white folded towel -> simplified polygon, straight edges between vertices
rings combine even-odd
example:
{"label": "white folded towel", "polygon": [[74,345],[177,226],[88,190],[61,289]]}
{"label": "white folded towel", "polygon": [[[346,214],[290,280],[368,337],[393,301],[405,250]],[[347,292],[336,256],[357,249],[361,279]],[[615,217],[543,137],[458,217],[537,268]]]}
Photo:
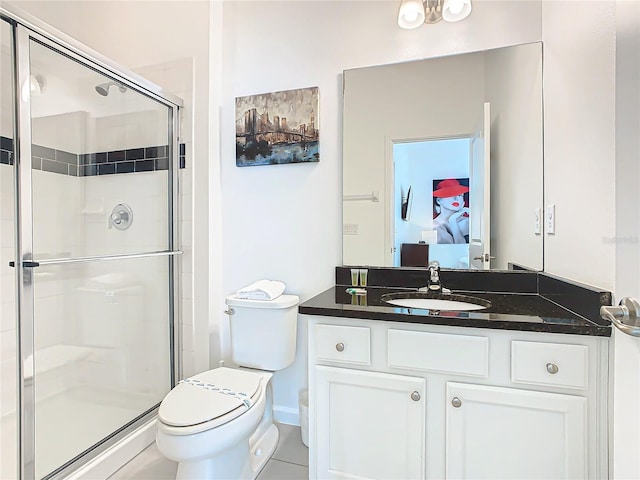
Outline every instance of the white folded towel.
{"label": "white folded towel", "polygon": [[284,291],[286,287],[283,282],[274,280],[260,280],[237,291],[235,298],[257,300],[272,300],[280,296]]}

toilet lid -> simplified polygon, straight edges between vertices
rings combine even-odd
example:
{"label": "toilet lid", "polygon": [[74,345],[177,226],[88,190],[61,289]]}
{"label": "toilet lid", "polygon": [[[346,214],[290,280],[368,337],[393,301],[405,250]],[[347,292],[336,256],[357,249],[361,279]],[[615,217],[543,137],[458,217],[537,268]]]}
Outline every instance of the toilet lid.
{"label": "toilet lid", "polygon": [[241,415],[251,408],[258,396],[260,389],[261,375],[257,373],[221,367],[194,376],[184,380],[171,390],[161,403],[158,413],[158,417],[164,424],[179,427],[191,426],[210,421],[234,411],[238,412],[236,417],[230,416],[229,420]]}

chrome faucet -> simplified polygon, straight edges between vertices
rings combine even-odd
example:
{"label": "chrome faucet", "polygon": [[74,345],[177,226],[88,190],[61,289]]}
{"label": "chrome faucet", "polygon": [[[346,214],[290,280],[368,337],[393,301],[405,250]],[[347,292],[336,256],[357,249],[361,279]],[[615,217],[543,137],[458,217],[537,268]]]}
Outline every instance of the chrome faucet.
{"label": "chrome faucet", "polygon": [[433,261],[428,264],[429,276],[427,286],[419,289],[420,292],[428,291],[436,293],[450,293],[451,291],[443,287],[440,280],[440,265],[438,261]]}
{"label": "chrome faucet", "polygon": [[427,286],[428,290],[439,291],[442,287],[440,281],[440,265],[438,261],[433,261],[428,264],[429,273],[429,277]]}

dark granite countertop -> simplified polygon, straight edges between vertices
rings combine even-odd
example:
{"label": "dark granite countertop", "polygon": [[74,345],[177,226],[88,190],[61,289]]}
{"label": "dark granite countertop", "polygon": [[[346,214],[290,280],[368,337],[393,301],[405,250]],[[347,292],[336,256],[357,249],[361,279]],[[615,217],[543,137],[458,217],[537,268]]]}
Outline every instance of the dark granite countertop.
{"label": "dark granite countertop", "polygon": [[368,287],[366,295],[352,295],[347,292],[347,286],[335,286],[304,302],[299,307],[299,312],[303,314],[360,319],[483,328],[556,333],[601,336],[611,336],[611,323],[597,319],[590,319],[565,307],[538,293],[499,293],[457,290],[453,293],[469,295],[491,301],[492,306],[482,310],[470,311],[440,311],[392,306],[380,299],[382,295],[389,293],[414,290],[409,288]]}

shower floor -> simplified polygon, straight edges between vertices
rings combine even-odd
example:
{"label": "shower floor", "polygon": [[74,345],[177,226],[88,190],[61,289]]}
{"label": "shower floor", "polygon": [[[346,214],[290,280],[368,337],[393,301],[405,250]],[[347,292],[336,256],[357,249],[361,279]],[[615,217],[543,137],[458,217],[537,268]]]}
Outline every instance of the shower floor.
{"label": "shower floor", "polygon": [[[157,403],[150,398],[125,392],[119,392],[97,388],[93,386],[85,386],[67,390],[49,398],[39,401],[36,408],[36,477],[41,478],[82,452]],[[17,449],[16,440],[16,420],[14,414],[2,418],[2,458],[0,476],[2,480],[15,478]]]}

